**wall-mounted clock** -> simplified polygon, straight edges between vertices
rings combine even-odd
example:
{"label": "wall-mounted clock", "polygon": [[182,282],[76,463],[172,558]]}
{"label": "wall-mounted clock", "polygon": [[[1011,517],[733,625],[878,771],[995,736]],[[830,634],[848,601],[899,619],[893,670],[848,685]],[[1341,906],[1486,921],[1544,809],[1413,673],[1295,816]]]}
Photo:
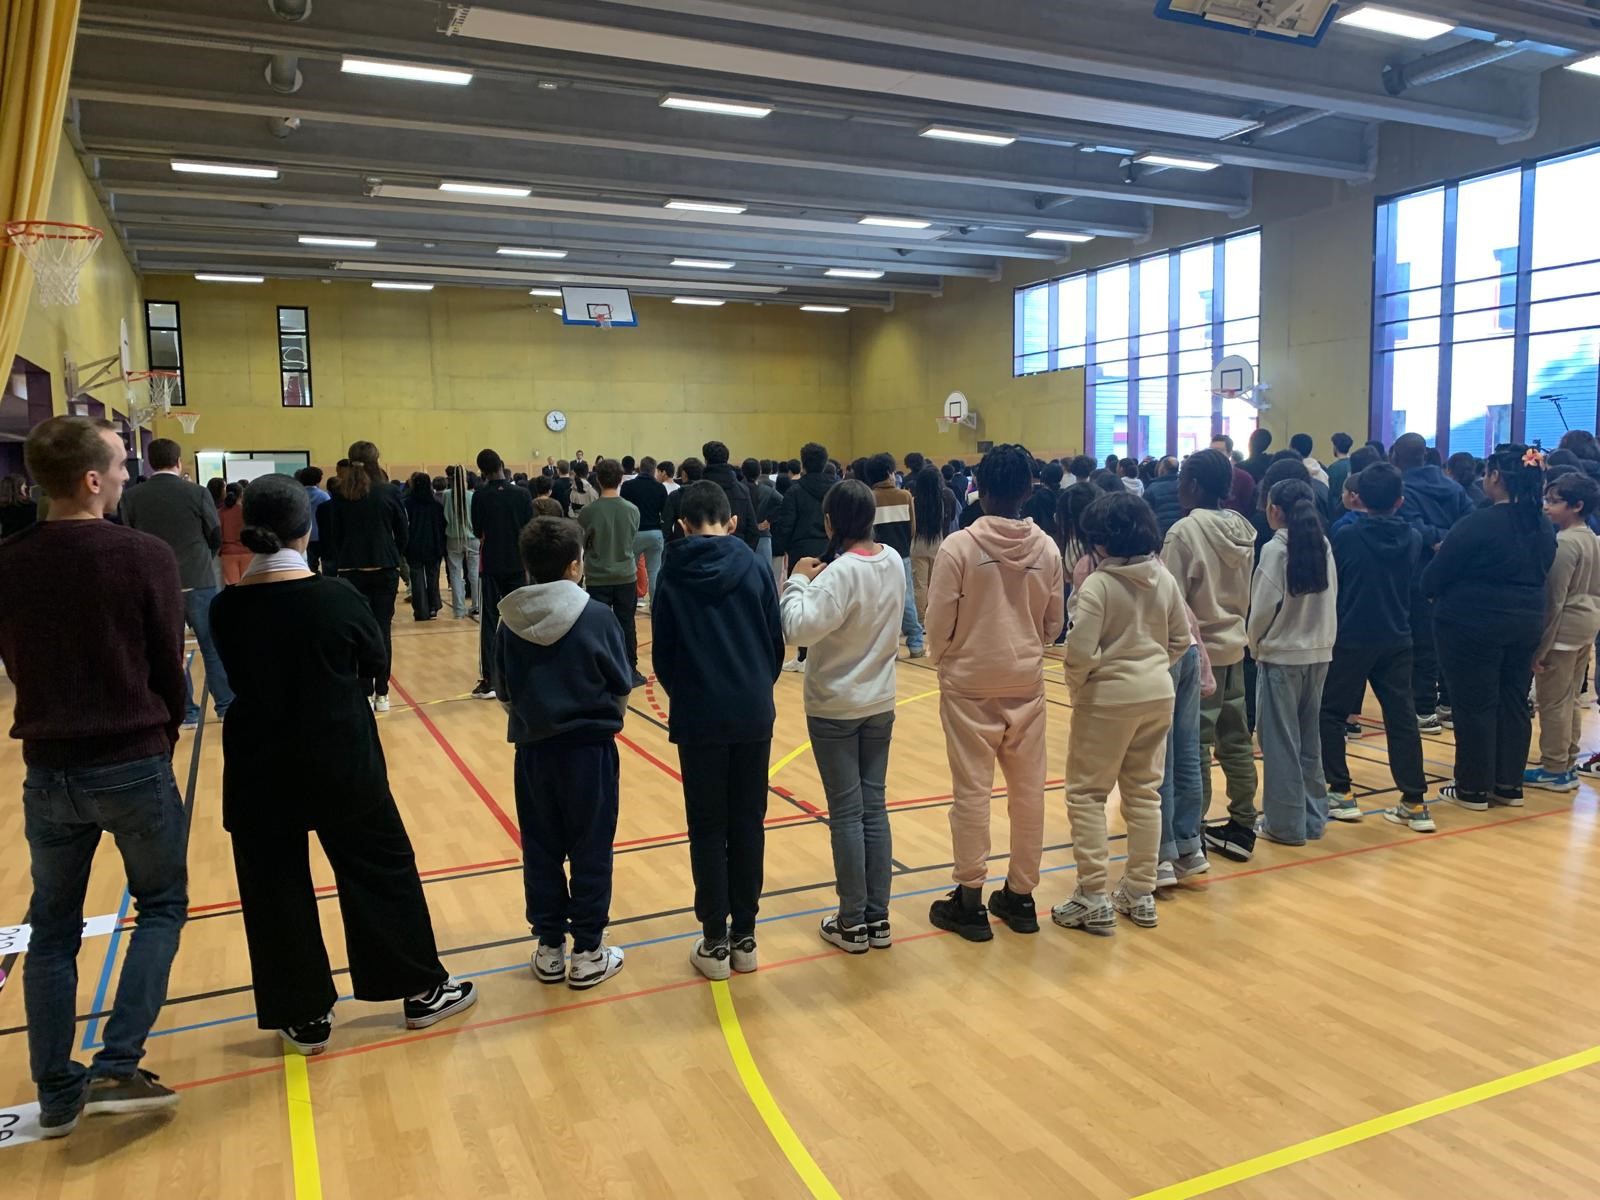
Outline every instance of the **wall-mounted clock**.
{"label": "wall-mounted clock", "polygon": [[562,410],[552,410],[546,414],[545,421],[547,428],[553,432],[561,433],[567,426],[567,415]]}

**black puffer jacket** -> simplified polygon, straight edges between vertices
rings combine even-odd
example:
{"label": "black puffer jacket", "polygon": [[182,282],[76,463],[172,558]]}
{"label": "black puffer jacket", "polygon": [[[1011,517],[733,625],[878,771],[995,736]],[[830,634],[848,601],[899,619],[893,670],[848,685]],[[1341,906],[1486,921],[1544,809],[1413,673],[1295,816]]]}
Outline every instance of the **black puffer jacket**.
{"label": "black puffer jacket", "polygon": [[1178,495],[1178,478],[1175,474],[1157,478],[1145,487],[1144,498],[1155,513],[1163,538],[1170,529],[1184,514]]}
{"label": "black puffer jacket", "polygon": [[833,483],[823,473],[802,475],[783,496],[783,503],[771,522],[774,555],[786,554],[790,568],[803,557],[821,557],[826,551],[828,540],[823,517],[822,501]]}

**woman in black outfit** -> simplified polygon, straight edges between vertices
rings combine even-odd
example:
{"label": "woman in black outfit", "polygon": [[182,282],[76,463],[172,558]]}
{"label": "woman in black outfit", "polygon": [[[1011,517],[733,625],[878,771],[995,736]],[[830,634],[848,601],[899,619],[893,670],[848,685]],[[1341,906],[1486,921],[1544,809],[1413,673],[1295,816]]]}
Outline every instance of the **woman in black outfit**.
{"label": "woman in black outfit", "polygon": [[388,784],[385,758],[365,692],[370,678],[380,674],[388,653],[373,613],[350,583],[310,573],[303,557],[310,539],[311,507],[305,489],[287,476],[265,476],[245,493],[243,541],[255,553],[240,582],[218,594],[211,608],[211,630],[237,696],[224,721],[223,823],[231,836],[260,1028],[278,1030],[287,1044],[308,1056],[326,1049],[337,992],[322,938],[306,833],[314,830],[334,871],[355,997],[367,1001],[403,1000],[407,1028],[424,1028],[475,1003],[474,984],[453,982],[441,964],[413,850]]}
{"label": "woman in black outfit", "polygon": [[372,442],[362,441],[350,445],[349,458],[338,468],[338,486],[318,512],[319,533],[331,546],[340,577],[351,583],[366,600],[382,633],[384,654],[364,686],[376,712],[389,711],[389,679],[392,656],[392,625],[400,572],[408,541],[408,524],[405,511],[380,464],[378,448]]}
{"label": "woman in black outfit", "polygon": [[29,496],[25,479],[19,475],[10,475],[0,479],[0,538],[9,537],[35,523],[37,519],[37,505]]}
{"label": "woman in black outfit", "polygon": [[433,620],[441,610],[440,571],[446,550],[446,516],[444,506],[435,494],[432,480],[426,473],[416,472],[410,477],[408,490],[403,504],[409,529],[406,552],[410,573],[411,599],[415,621]]}
{"label": "woman in black outfit", "polygon": [[1487,461],[1483,488],[1492,504],[1472,511],[1452,528],[1422,575],[1422,591],[1433,600],[1438,659],[1453,702],[1456,743],[1456,780],[1440,789],[1443,798],[1470,810],[1484,811],[1493,806],[1521,807],[1524,772],[1531,739],[1531,719],[1528,703],[1533,661],[1543,630],[1546,578],[1556,554],[1555,530],[1543,513],[1544,466],[1542,454],[1518,443],[1498,446]]}

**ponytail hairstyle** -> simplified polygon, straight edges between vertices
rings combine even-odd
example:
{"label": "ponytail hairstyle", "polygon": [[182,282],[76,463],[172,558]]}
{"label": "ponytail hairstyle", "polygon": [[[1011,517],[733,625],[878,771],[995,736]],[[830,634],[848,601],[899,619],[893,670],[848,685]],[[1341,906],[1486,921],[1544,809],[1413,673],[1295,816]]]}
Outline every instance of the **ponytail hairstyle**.
{"label": "ponytail hairstyle", "polygon": [[447,490],[450,496],[450,503],[454,524],[465,532],[470,533],[469,506],[469,491],[467,473],[461,464],[451,464],[446,471]]}
{"label": "ponytail hairstyle", "polygon": [[1092,503],[1104,494],[1099,489],[1085,486],[1073,486],[1062,491],[1057,499],[1055,539],[1069,568],[1091,549],[1082,531],[1082,516]]}
{"label": "ponytail hairstyle", "polygon": [[310,532],[312,513],[309,496],[304,487],[287,476],[273,474],[261,476],[247,492],[243,504],[244,524],[239,535],[241,543],[257,554],[268,555],[276,552]]}
{"label": "ponytail hairstyle", "polygon": [[1269,504],[1285,515],[1288,544],[1286,579],[1288,593],[1291,597],[1324,592],[1328,588],[1327,545],[1313,490],[1307,482],[1297,479],[1279,481],[1270,490]]}
{"label": "ponytail hairstyle", "polygon": [[1534,532],[1543,518],[1542,507],[1545,483],[1545,459],[1541,448],[1515,443],[1499,444],[1486,461],[1486,482],[1490,476],[1498,476],[1500,485],[1507,494],[1518,524],[1527,532]]}
{"label": "ponytail hairstyle", "polygon": [[339,469],[340,494],[343,498],[354,501],[364,500],[374,485],[388,483],[388,477],[380,465],[378,448],[371,441],[358,441],[351,445],[348,452],[348,463]]}
{"label": "ponytail hairstyle", "polygon": [[916,540],[931,545],[938,545],[944,535],[946,524],[944,512],[944,480],[938,469],[928,464],[914,473],[910,481],[910,488],[913,497],[916,532]]}
{"label": "ponytail hairstyle", "polygon": [[238,483],[228,483],[225,488],[222,508],[227,509],[232,509],[238,504],[242,494],[242,490]]}
{"label": "ponytail hairstyle", "polygon": [[823,498],[822,509],[831,531],[823,561],[832,562],[850,546],[872,538],[876,518],[877,506],[871,490],[864,482],[854,479],[842,481],[832,486]]}

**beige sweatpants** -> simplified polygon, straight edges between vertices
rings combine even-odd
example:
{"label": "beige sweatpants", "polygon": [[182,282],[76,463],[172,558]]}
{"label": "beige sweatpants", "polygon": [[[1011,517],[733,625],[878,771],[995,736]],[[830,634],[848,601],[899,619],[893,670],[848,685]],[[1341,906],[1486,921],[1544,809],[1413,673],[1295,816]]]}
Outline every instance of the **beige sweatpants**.
{"label": "beige sweatpants", "polygon": [[914,540],[912,544],[911,563],[915,606],[919,621],[925,624],[928,599],[927,594],[933,567],[941,542],[930,543],[922,540]]}
{"label": "beige sweatpants", "polygon": [[1043,834],[1044,784],[1047,770],[1046,705],[1042,690],[1036,695],[974,698],[943,691],[940,697],[940,710],[952,780],[953,801],[949,817],[953,843],[954,881],[960,886],[981,887],[987,878],[991,843],[990,816],[996,761],[1005,777],[1011,842],[1007,886],[1015,894],[1031,894],[1038,884]]}
{"label": "beige sweatpants", "polygon": [[1553,650],[1547,656],[1548,670],[1535,675],[1536,700],[1539,712],[1539,741],[1541,764],[1544,770],[1556,773],[1573,771],[1579,754],[1582,729],[1582,707],[1579,701],[1579,694],[1588,671],[1593,647],[1586,645],[1576,650]]}
{"label": "beige sweatpants", "polygon": [[1170,699],[1150,703],[1074,708],[1069,734],[1066,776],[1066,794],[1080,891],[1090,895],[1104,895],[1108,885],[1107,800],[1113,785],[1119,789],[1123,819],[1127,830],[1127,862],[1124,877],[1125,890],[1132,896],[1148,895],[1154,890],[1161,832],[1160,788],[1164,773],[1167,736],[1174,712]]}

